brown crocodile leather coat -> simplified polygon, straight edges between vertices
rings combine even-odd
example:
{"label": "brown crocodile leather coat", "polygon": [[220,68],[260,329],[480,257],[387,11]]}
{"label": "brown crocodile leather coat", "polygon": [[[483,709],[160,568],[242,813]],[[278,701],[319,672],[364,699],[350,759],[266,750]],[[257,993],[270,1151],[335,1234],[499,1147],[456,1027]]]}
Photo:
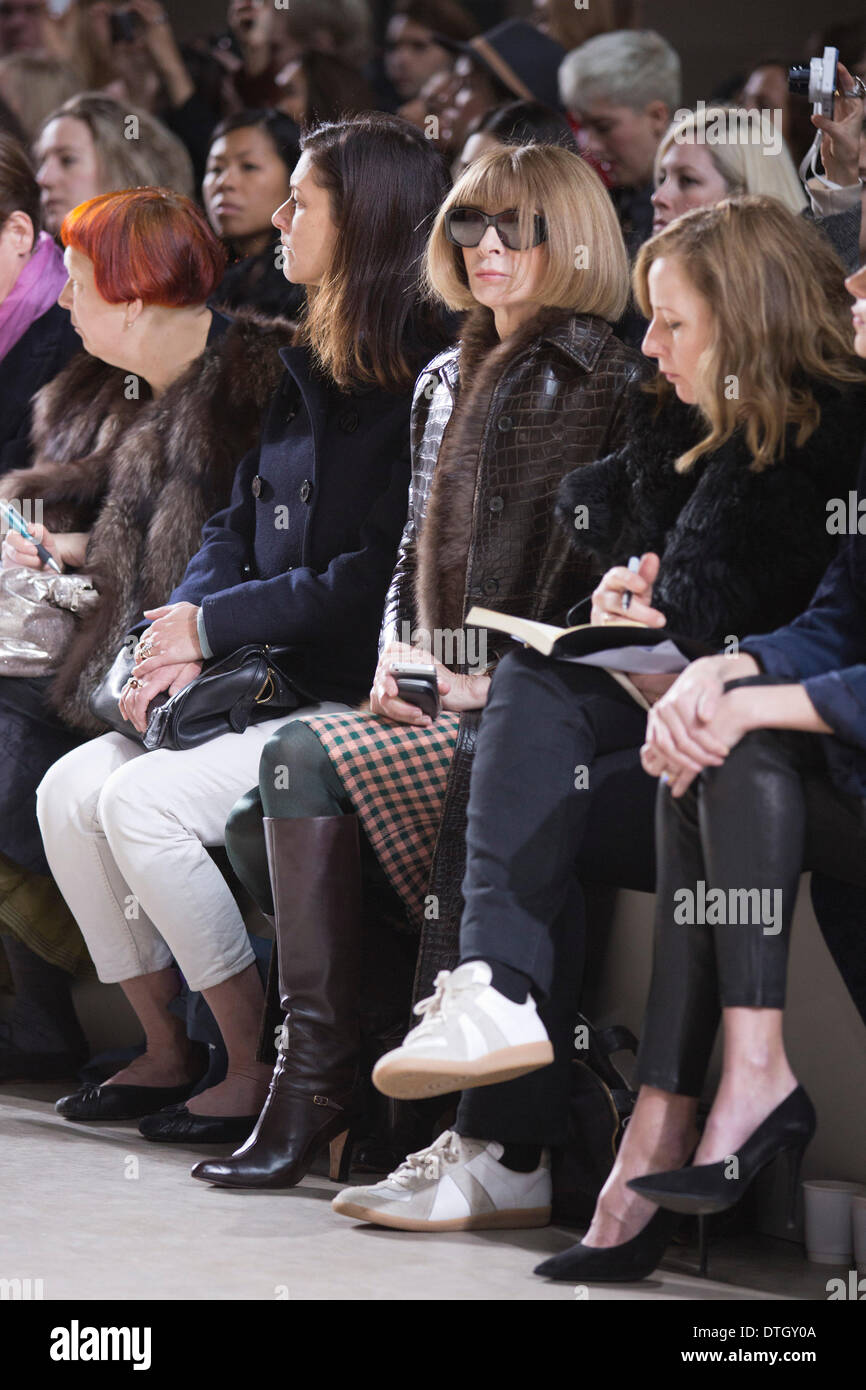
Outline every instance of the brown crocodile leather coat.
{"label": "brown crocodile leather coat", "polygon": [[[496,335],[491,311],[480,308],[468,315],[459,345],[435,358],[417,383],[412,415],[413,469],[408,517],[386,606],[382,640],[404,640],[408,631],[458,630],[473,603],[538,621],[563,622],[568,608],[591,589],[590,562],[577,554],[565,529],[555,519],[556,494],[563,475],[615,449],[625,435],[627,392],[646,371],[641,359],[615,337],[606,321],[561,310],[544,310],[502,343]],[[470,772],[480,713],[463,714],[445,796],[428,891],[435,916],[424,923],[415,986],[416,998],[431,993],[434,974],[455,965],[462,905],[466,817]],[[511,639],[489,632],[486,655],[492,662],[511,646]]]}

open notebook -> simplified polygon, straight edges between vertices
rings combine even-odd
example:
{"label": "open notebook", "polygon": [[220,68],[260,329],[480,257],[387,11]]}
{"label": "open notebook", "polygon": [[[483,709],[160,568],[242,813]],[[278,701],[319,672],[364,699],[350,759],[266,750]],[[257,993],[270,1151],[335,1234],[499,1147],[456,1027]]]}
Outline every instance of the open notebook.
{"label": "open notebook", "polygon": [[645,708],[650,708],[646,700],[627,677],[627,673],[658,674],[676,674],[700,656],[711,654],[714,649],[706,644],[670,633],[665,629],[654,629],[636,621],[625,618],[599,625],[582,624],[575,627],[563,628],[474,606],[467,615],[466,623],[505,633],[552,659],[597,666],[606,670]]}

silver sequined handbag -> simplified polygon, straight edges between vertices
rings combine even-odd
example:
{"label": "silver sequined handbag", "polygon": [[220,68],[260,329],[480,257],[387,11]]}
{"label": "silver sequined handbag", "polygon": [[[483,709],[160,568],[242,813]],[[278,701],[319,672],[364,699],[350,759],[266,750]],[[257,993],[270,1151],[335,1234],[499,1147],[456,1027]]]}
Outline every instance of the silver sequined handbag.
{"label": "silver sequined handbag", "polygon": [[75,633],[76,618],[89,612],[99,603],[99,595],[87,575],[73,574],[58,575],[19,566],[0,569],[0,676],[29,677],[51,674],[57,669]]}

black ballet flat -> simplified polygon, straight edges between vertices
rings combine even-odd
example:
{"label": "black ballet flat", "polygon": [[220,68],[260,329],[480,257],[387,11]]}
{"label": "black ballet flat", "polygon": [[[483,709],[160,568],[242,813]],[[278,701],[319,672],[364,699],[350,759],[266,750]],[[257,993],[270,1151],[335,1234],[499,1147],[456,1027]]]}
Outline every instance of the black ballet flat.
{"label": "black ballet flat", "polygon": [[191,1113],[184,1104],[176,1104],[146,1116],[139,1125],[139,1131],[145,1139],[156,1142],[192,1144],[208,1144],[241,1143],[247,1139],[258,1121],[258,1114],[247,1116],[208,1116]]}
{"label": "black ballet flat", "polygon": [[178,1087],[153,1087],[87,1083],[80,1090],[56,1101],[55,1111],[66,1119],[76,1121],[109,1121],[142,1119],[171,1104],[184,1101],[190,1097],[196,1082],[190,1082]]}
{"label": "black ballet flat", "polygon": [[594,1283],[637,1282],[652,1273],[660,1262],[677,1224],[677,1218],[669,1212],[659,1210],[639,1233],[629,1241],[613,1247],[589,1247],[580,1242],[539,1264],[534,1270],[535,1274],[555,1280]]}

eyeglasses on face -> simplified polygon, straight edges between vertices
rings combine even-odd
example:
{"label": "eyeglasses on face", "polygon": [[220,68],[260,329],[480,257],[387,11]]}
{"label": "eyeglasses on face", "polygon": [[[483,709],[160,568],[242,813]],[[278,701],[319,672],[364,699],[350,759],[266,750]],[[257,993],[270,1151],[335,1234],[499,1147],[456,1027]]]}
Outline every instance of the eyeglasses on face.
{"label": "eyeglasses on face", "polygon": [[479,245],[490,226],[494,227],[501,242],[508,249],[514,251],[527,250],[544,242],[547,237],[546,222],[542,214],[533,214],[532,239],[527,246],[521,240],[520,212],[515,208],[491,215],[470,207],[455,207],[447,212],[445,218],[445,232],[449,241],[462,248],[473,248]]}

